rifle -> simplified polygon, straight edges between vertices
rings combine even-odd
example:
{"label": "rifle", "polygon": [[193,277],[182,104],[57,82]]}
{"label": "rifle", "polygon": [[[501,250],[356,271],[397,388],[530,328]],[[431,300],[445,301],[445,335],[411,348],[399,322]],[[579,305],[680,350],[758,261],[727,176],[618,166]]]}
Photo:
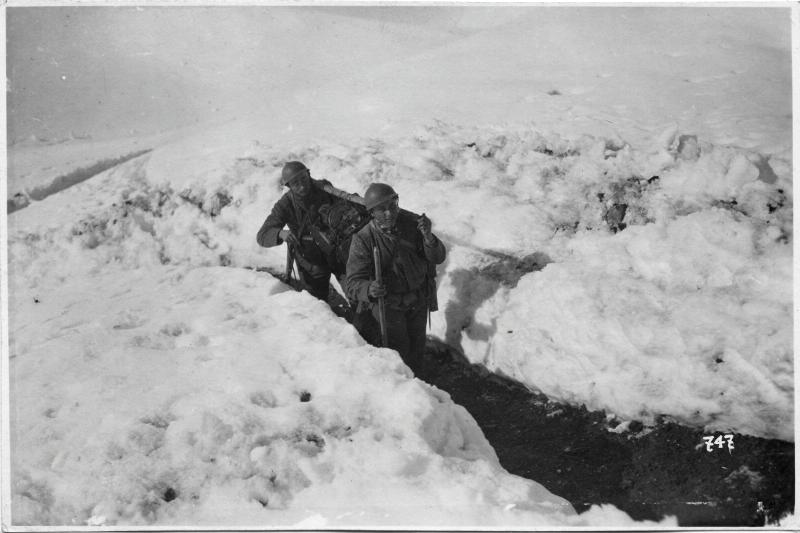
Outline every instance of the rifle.
{"label": "rifle", "polygon": [[292,245],[287,242],[287,248],[286,267],[284,272],[283,281],[291,286],[291,280],[294,260],[293,249]]}
{"label": "rifle", "polygon": [[[384,297],[382,296],[378,298],[379,312],[379,320],[381,332],[382,346],[384,347],[388,347],[388,339],[385,312],[385,304]],[[382,284],[382,277],[380,259],[380,255],[377,246],[373,246],[373,256],[375,267],[375,273],[376,281],[380,284]]]}

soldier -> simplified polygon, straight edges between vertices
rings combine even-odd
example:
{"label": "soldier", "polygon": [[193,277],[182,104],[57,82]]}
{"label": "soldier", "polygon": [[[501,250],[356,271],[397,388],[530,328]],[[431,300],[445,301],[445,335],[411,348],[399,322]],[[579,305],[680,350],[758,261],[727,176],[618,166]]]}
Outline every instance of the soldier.
{"label": "soldier", "polygon": [[334,199],[330,194],[322,190],[322,186],[326,181],[312,179],[308,169],[302,162],[292,161],[284,165],[281,176],[281,184],[291,189],[276,202],[257,234],[257,243],[264,248],[280,245],[285,241],[291,247],[298,269],[301,283],[309,293],[321,300],[327,301],[330,288],[331,269],[325,253],[320,248],[313,235],[313,230],[320,225],[320,207],[332,205]]}
{"label": "soldier", "polygon": [[[419,217],[399,208],[399,197],[392,187],[381,183],[373,183],[367,189],[364,199],[365,206],[373,219],[352,237],[346,271],[346,291],[351,300],[358,302],[356,326],[363,337],[372,344],[381,346],[380,315],[380,304],[383,299],[388,347],[397,350],[404,361],[418,377],[424,372],[425,327],[429,312],[437,309],[435,266],[445,260],[446,250],[443,244],[431,231],[431,222],[424,214]],[[374,249],[376,247],[382,283],[376,280]]]}

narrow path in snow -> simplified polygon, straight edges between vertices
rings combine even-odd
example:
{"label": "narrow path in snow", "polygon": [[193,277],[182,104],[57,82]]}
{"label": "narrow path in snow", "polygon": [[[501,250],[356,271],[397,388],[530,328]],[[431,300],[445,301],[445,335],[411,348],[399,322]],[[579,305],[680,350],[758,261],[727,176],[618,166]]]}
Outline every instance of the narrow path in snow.
{"label": "narrow path in snow", "polygon": [[[611,503],[637,520],[659,520],[668,515],[676,516],[681,527],[733,526],[756,527],[779,521],[781,517],[794,512],[794,446],[791,442],[733,434],[733,450],[715,445],[708,451],[703,437],[723,435],[684,426],[664,418],[651,428],[633,420],[625,431],[612,431],[621,423],[602,412],[551,401],[545,395],[531,391],[519,382],[491,372],[482,366],[469,363],[460,351],[430,336],[427,341],[425,374],[418,378],[449,393],[454,402],[466,408],[479,425],[507,472],[539,482],[553,493],[568,500],[580,514],[592,505]],[[334,312],[349,321],[351,314],[346,301],[337,291],[331,290],[329,304]],[[266,268],[257,268],[279,277],[279,273]]]}
{"label": "narrow path in snow", "polygon": [[614,433],[605,413],[553,402],[516,382],[469,363],[457,351],[442,343],[429,338],[424,380],[448,392],[455,402],[465,407],[479,424],[505,469],[514,474],[537,481],[553,493],[569,500],[579,513],[593,504],[611,503],[638,520],[658,520],[667,515],[678,516],[679,526],[764,526],[765,520],[774,521],[794,509],[794,443],[734,434],[734,450],[714,448],[708,452],[702,436],[719,434],[686,427],[666,420],[649,429],[634,421],[627,432]]}
{"label": "narrow path in snow", "polygon": [[7,214],[28,206],[31,200],[38,201],[89,179],[105,171],[152,151],[151,147],[123,155],[119,157],[100,160],[86,167],[80,167],[58,176],[50,181],[48,185],[34,188],[26,192],[27,196],[22,193],[15,193],[13,197],[7,200]]}

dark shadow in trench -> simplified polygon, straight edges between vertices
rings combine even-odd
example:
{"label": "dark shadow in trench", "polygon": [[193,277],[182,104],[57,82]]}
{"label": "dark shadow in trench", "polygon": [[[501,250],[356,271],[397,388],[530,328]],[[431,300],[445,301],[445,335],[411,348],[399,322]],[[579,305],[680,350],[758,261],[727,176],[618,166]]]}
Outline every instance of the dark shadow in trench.
{"label": "dark shadow in trench", "polygon": [[[719,434],[683,426],[661,416],[654,426],[645,428],[640,422],[631,422],[629,431],[613,432],[619,421],[608,419],[605,412],[555,402],[513,380],[468,362],[460,348],[464,334],[474,339],[489,340],[494,324],[474,324],[476,311],[503,286],[513,287],[525,273],[542,269],[550,260],[542,254],[533,254],[522,260],[504,256],[488,266],[453,271],[457,293],[444,311],[447,321],[446,342],[428,337],[425,371],[419,378],[449,393],[453,401],[468,410],[497,454],[502,466],[510,473],[536,481],[555,494],[568,500],[580,514],[593,505],[611,503],[637,520],[660,520],[666,516],[676,516],[681,527],[756,527],[775,522],[794,510],[794,446],[792,442],[734,434],[734,449],[706,449],[703,436]],[[343,297],[332,289],[329,304],[338,315],[350,320],[352,313]]]}
{"label": "dark shadow in trench", "polygon": [[463,350],[462,341],[465,335],[474,340],[488,341],[497,330],[493,320],[491,323],[481,323],[475,320],[476,311],[502,287],[514,288],[522,276],[528,273],[540,270],[552,261],[545,253],[535,252],[520,259],[509,255],[495,253],[494,262],[484,266],[465,269],[455,269],[450,275],[451,283],[455,288],[455,293],[444,309],[446,324],[445,343],[458,350]]}
{"label": "dark shadow in trench", "polygon": [[653,427],[646,428],[640,423],[632,422],[630,431],[617,433],[611,431],[619,421],[608,420],[604,412],[554,402],[515,381],[490,372],[483,366],[470,364],[462,354],[440,341],[429,338],[426,352],[427,362],[423,380],[449,393],[454,402],[465,407],[477,422],[507,471],[538,482],[555,494],[567,499],[579,513],[585,511],[593,504],[611,503],[637,520],[659,520],[668,515],[676,516],[680,526],[762,526],[794,511],[794,443],[734,434],[735,449],[706,451],[703,431],[674,423],[664,417]]}

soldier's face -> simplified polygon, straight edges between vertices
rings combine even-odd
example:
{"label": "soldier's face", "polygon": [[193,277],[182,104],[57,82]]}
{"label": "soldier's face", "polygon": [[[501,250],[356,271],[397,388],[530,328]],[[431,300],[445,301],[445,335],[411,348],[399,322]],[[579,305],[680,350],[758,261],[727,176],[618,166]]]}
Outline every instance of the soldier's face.
{"label": "soldier's face", "polygon": [[394,228],[396,222],[399,214],[399,198],[395,198],[372,209],[371,214],[380,228],[383,229],[390,229]]}
{"label": "soldier's face", "polygon": [[311,181],[308,172],[303,172],[291,180],[288,185],[293,194],[301,198],[307,197],[311,191]]}

